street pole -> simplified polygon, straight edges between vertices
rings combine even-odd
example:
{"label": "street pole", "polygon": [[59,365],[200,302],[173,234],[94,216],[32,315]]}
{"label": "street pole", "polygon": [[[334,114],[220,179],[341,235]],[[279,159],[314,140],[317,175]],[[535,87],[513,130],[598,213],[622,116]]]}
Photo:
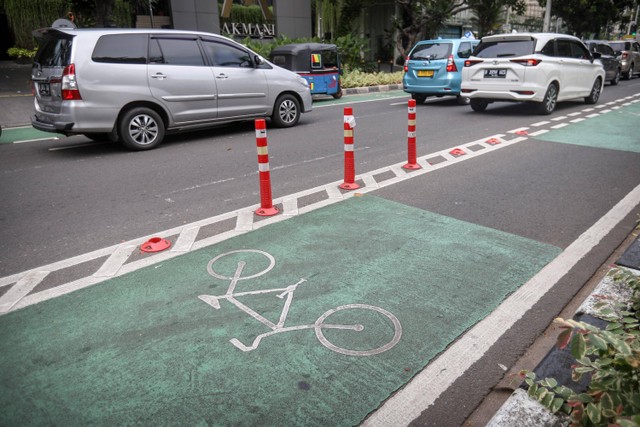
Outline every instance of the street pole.
{"label": "street pole", "polygon": [[545,16],[544,21],[543,32],[549,32],[550,28],[551,8],[552,0],[547,0],[546,5]]}

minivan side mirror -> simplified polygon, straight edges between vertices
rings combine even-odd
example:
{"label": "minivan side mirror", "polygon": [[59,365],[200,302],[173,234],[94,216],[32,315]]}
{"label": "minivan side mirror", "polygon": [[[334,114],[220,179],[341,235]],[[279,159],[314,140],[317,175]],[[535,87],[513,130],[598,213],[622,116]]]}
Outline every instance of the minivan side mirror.
{"label": "minivan side mirror", "polygon": [[257,55],[254,55],[254,66],[257,67],[258,67],[263,64],[263,62],[261,58]]}
{"label": "minivan side mirror", "polygon": [[603,56],[602,55],[600,52],[595,52],[595,51],[591,53],[593,59],[599,59]]}

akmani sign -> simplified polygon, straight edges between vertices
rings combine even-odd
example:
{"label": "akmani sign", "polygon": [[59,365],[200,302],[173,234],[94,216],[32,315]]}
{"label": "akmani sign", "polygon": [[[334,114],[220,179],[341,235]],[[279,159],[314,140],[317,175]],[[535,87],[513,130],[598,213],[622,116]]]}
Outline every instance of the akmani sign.
{"label": "akmani sign", "polygon": [[[231,22],[224,22],[222,26],[222,32],[233,36],[257,38],[271,38],[275,37],[275,23],[253,23]],[[267,0],[242,0],[243,6],[251,6],[258,3],[261,9],[263,17],[267,22],[273,22],[273,16],[269,7]],[[233,0],[222,0],[221,18],[230,19]]]}

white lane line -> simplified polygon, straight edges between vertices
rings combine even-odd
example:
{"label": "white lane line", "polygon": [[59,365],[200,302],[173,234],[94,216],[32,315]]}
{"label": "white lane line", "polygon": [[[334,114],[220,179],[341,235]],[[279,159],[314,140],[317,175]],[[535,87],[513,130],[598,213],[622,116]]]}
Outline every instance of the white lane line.
{"label": "white lane line", "polygon": [[531,126],[536,127],[542,126],[550,123],[550,121],[540,121],[542,122],[538,122],[531,125]]}
{"label": "white lane line", "polygon": [[433,403],[449,387],[486,353],[493,344],[548,292],[619,223],[640,204],[640,184],[569,246],[557,257],[501,304],[497,309],[467,332],[448,349],[433,361],[401,390],[386,401],[381,407],[361,424],[366,427],[379,426],[407,426]]}
{"label": "white lane line", "polygon": [[6,313],[41,282],[50,273],[47,271],[33,271],[22,278],[0,298],[0,313]]}
{"label": "white lane line", "polygon": [[533,137],[541,135],[546,133],[550,131],[548,130],[545,129],[535,132],[529,134],[529,136],[533,136]]}

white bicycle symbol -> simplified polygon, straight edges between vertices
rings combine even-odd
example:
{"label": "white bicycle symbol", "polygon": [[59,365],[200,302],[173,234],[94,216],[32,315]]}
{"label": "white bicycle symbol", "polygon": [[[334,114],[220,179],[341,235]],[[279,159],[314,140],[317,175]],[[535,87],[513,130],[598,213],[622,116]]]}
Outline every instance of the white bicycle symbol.
{"label": "white bicycle symbol", "polygon": [[[271,331],[257,336],[251,345],[247,346],[234,337],[230,341],[234,346],[245,352],[255,350],[259,345],[262,339],[279,333],[308,329],[314,329],[317,338],[323,346],[333,351],[350,356],[369,356],[378,354],[393,348],[399,341],[402,334],[402,328],[398,319],[391,313],[379,307],[363,304],[347,304],[327,311],[318,318],[314,324],[293,326],[284,326],[293,299],[293,295],[298,286],[307,281],[301,278],[296,284],[281,288],[242,292],[234,292],[239,281],[256,278],[270,271],[275,265],[275,258],[267,252],[251,249],[241,249],[221,254],[210,260],[207,266],[207,270],[210,275],[219,279],[230,281],[226,294],[218,296],[208,295],[199,295],[198,298],[215,309],[220,309],[220,300],[227,300],[238,308],[269,328]],[[331,343],[323,333],[323,329],[348,330],[360,332],[364,330],[364,326],[360,324],[337,324],[325,323],[332,314],[345,310],[366,310],[376,312],[387,318],[393,326],[394,334],[390,341],[385,344],[372,349],[360,350],[353,350],[344,348]],[[268,259],[269,265],[263,270],[257,273],[243,277],[242,273],[246,265],[246,261],[239,261],[233,275],[224,275],[214,271],[214,264],[222,258],[231,255],[240,253],[253,253],[262,255]],[[286,298],[278,323],[272,322],[235,298],[244,296],[264,294],[275,293],[277,297],[281,299]]]}

